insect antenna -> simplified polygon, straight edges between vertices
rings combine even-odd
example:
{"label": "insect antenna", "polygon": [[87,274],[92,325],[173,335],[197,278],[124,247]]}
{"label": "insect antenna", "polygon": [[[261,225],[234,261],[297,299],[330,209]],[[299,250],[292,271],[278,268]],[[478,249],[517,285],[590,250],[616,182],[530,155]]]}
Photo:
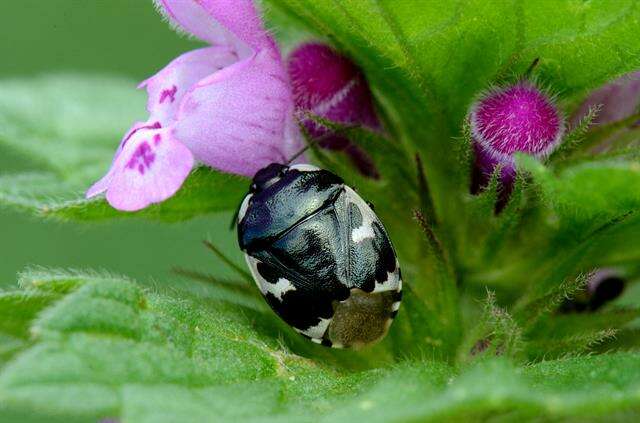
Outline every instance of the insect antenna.
{"label": "insect antenna", "polygon": [[240,210],[242,204],[240,203],[237,208],[236,208],[231,220],[229,230],[232,231],[236,226]]}
{"label": "insect antenna", "polygon": [[326,128],[327,132],[320,136],[316,137],[312,137],[306,129],[307,128],[301,127],[301,131],[303,132],[305,140],[307,143],[303,148],[298,151],[283,164],[287,166],[291,164],[292,162],[303,154],[313,146],[341,132],[349,130],[357,127],[357,125],[348,125],[340,127],[335,128],[333,127],[329,127],[321,122],[315,122],[318,124]]}
{"label": "insect antenna", "polygon": [[334,132],[330,132],[319,137],[316,137],[310,140],[306,138],[311,136],[305,131],[305,139],[307,142],[307,144],[292,156],[283,164],[286,166],[290,165],[293,161],[302,155],[314,145],[328,138],[334,134]]}
{"label": "insect antenna", "polygon": [[176,275],[193,280],[211,284],[217,286],[244,294],[248,294],[252,296],[256,295],[254,287],[248,284],[244,279],[238,280],[222,279],[206,273],[180,267],[172,267],[171,272]]}
{"label": "insect antenna", "polygon": [[238,273],[237,274],[250,283],[253,283],[253,277],[247,272],[237,265],[229,258],[220,251],[214,244],[207,240],[203,240],[203,244],[211,251],[224,263],[231,269]]}

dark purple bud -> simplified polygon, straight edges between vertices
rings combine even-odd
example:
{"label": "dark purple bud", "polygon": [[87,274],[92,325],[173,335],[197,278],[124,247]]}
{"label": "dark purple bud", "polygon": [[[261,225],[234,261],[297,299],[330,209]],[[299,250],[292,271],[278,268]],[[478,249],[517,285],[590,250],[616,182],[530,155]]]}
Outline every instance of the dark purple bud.
{"label": "dark purple bud", "polygon": [[492,89],[482,95],[471,107],[469,115],[476,159],[471,191],[477,192],[486,185],[496,166],[501,165],[502,194],[506,203],[515,179],[515,170],[514,155],[519,152],[526,153],[539,158],[545,157],[553,151],[561,141],[564,130],[564,119],[551,98],[530,81],[522,81],[514,85]]}
{"label": "dark purple bud", "polygon": [[361,172],[365,175],[377,178],[378,174],[370,158],[365,152],[343,136],[331,133],[329,129],[304,116],[308,113],[344,125],[361,125],[370,129],[379,130],[380,124],[376,116],[371,93],[365,78],[359,68],[352,62],[329,46],[318,43],[310,43],[302,45],[292,52],[288,61],[288,69],[291,80],[296,110],[308,133],[314,138],[323,137],[319,143],[321,147],[334,150],[344,151]]}
{"label": "dark purple bud", "polygon": [[589,280],[587,287],[587,291],[589,295],[589,310],[596,310],[604,305],[620,296],[624,290],[625,286],[625,281],[616,271],[609,269],[603,269],[596,272]]}
{"label": "dark purple bud", "polygon": [[620,296],[624,290],[626,284],[625,280],[619,273],[612,269],[600,269],[590,277],[584,290],[578,293],[571,299],[564,302],[560,307],[560,312],[566,313],[573,312],[581,312],[596,311],[606,304],[612,301]]}
{"label": "dark purple bud", "polygon": [[577,126],[581,120],[586,116],[591,108],[601,107],[592,124],[607,124],[627,118],[637,111],[640,106],[640,71],[632,73],[627,74],[595,90],[591,94],[572,117],[571,122],[573,126]]}

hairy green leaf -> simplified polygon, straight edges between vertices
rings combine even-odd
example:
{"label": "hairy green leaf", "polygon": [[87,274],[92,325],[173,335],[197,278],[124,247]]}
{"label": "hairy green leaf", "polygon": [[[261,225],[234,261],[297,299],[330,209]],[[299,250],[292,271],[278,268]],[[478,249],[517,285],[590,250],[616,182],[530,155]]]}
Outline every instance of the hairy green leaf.
{"label": "hairy green leaf", "polygon": [[122,277],[97,273],[48,271],[42,269],[22,275],[20,289],[0,297],[4,309],[17,311],[12,323],[1,325],[0,332],[26,340],[0,369],[0,417],[8,419],[18,416],[35,421],[48,419],[86,420],[113,419],[144,422],[201,421],[212,417],[246,422],[259,416],[270,421],[353,421],[354,417],[375,421],[423,421],[460,420],[491,415],[495,417],[520,415],[552,418],[594,416],[638,410],[637,381],[640,374],[640,358],[626,353],[549,361],[519,369],[504,359],[490,359],[461,369],[428,360],[409,361],[376,369],[349,370],[344,358],[363,359],[362,353],[343,351],[327,355],[327,351],[279,330],[265,318],[218,301],[203,301],[195,297],[150,291]]}

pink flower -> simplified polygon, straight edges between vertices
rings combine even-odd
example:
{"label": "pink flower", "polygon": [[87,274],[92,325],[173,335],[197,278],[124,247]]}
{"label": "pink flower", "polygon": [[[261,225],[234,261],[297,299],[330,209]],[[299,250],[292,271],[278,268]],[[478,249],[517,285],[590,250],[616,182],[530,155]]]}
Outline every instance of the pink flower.
{"label": "pink flower", "polygon": [[139,85],[147,89],[149,120],[135,123],[122,140],[107,174],[87,191],[87,198],[106,192],[106,199],[115,209],[135,211],[171,197],[181,186],[197,161],[225,172],[251,176],[259,169],[273,162],[284,162],[302,147],[293,113],[293,102],[287,72],[275,43],[265,30],[251,0],[156,0],[158,8],[175,27],[209,43],[210,46],[182,54],[154,76]]}
{"label": "pink flower", "polygon": [[368,154],[343,136],[333,133],[327,128],[304,116],[309,113],[340,124],[349,125],[361,125],[373,130],[380,130],[380,124],[374,109],[372,96],[364,75],[355,64],[328,45],[317,43],[308,43],[300,46],[291,53],[288,59],[288,69],[291,80],[296,110],[309,135],[315,138],[322,138],[320,146],[334,150],[344,151],[362,174],[372,177],[378,177],[378,173]]}

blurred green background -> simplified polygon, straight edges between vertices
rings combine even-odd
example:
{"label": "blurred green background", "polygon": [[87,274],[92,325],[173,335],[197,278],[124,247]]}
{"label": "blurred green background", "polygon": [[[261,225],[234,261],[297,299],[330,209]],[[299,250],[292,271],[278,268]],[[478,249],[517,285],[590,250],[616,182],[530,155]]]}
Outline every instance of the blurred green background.
{"label": "blurred green background", "polygon": [[[66,72],[113,74],[130,77],[132,90],[138,82],[154,73],[179,54],[195,47],[198,43],[177,35],[160,19],[150,0],[24,0],[16,1],[0,0],[0,78],[22,77],[47,73]],[[105,269],[126,274],[146,283],[163,285],[173,265],[219,274],[229,272],[200,244],[202,239],[209,237],[236,259],[241,258],[232,233],[229,229],[230,215],[216,215],[180,224],[158,224],[136,219],[129,219],[97,225],[44,221],[9,210],[0,210],[0,234],[2,238],[0,258],[0,286],[14,285],[16,273],[33,264],[56,267]],[[37,168],[26,160],[0,148],[0,174]],[[120,140],[113,139],[114,151]]]}

